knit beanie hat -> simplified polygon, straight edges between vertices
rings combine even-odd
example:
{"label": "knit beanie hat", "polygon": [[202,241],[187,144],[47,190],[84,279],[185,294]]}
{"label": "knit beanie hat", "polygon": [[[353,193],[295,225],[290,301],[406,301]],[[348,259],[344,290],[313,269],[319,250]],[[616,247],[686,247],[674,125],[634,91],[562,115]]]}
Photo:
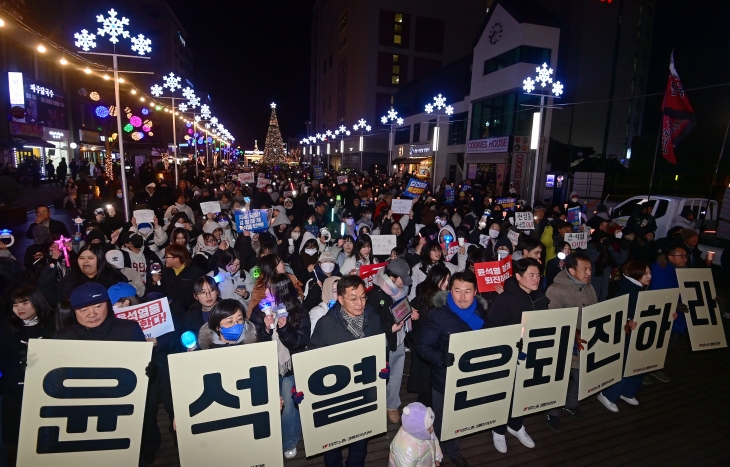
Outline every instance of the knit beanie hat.
{"label": "knit beanie hat", "polygon": [[432,435],[428,430],[434,424],[435,416],[431,408],[424,405],[418,402],[414,402],[404,407],[402,414],[402,425],[405,431],[416,438],[422,440],[428,440],[432,439]]}
{"label": "knit beanie hat", "polygon": [[686,244],[688,240],[696,236],[698,236],[698,234],[695,230],[687,228],[685,228],[681,230],[680,234],[682,241]]}

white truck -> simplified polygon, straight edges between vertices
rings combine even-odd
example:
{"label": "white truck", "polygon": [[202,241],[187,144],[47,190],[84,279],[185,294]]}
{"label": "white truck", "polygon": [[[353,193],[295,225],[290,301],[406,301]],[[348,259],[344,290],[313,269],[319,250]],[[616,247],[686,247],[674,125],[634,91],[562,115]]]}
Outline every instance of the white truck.
{"label": "white truck", "polygon": [[705,198],[691,198],[657,195],[652,195],[649,199],[648,195],[638,195],[619,203],[609,211],[613,221],[620,225],[625,226],[629,218],[639,206],[648,205],[652,206],[651,212],[657,223],[656,238],[662,238],[666,236],[668,231],[673,225],[675,216],[679,215],[685,206],[689,206],[694,214],[694,222],[695,228],[701,230],[699,250],[703,251],[703,258],[709,250],[715,252],[713,264],[720,265],[720,258],[723,252],[723,242],[715,237],[718,224],[718,205],[716,200],[709,201]]}

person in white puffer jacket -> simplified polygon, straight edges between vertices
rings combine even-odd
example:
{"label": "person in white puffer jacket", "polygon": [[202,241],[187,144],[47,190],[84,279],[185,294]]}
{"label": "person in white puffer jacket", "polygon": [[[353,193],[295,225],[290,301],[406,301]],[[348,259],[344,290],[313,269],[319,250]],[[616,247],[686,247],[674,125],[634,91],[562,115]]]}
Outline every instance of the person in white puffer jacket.
{"label": "person in white puffer jacket", "polygon": [[396,434],[390,446],[389,461],[389,467],[435,467],[440,465],[443,457],[439,442],[434,433],[433,425],[435,418],[433,410],[418,402],[414,402],[404,407],[402,414],[402,425]]}
{"label": "person in white puffer jacket", "polygon": [[207,274],[215,279],[219,289],[221,299],[234,299],[238,301],[247,309],[254,285],[254,281],[251,275],[243,269],[237,252],[232,247],[221,252],[215,269]]}

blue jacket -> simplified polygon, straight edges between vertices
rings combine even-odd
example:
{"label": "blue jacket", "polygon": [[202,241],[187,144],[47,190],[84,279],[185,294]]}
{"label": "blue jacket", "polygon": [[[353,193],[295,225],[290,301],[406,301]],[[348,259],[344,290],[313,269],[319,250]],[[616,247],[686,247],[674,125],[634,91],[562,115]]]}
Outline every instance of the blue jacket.
{"label": "blue jacket", "polygon": [[[650,267],[652,275],[652,279],[650,287],[651,290],[659,290],[675,288],[679,288],[678,280],[676,274],[676,269],[671,263],[667,261],[666,266],[662,267],[657,261]],[[672,329],[672,333],[683,334],[687,334],[687,327],[686,320],[683,313],[678,313],[678,316],[673,325]]]}

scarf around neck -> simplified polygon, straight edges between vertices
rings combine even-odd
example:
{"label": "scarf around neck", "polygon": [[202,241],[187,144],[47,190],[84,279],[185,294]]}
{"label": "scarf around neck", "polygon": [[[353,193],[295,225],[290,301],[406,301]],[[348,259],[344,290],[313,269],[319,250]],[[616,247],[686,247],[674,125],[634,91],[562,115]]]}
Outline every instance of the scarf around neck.
{"label": "scarf around neck", "polygon": [[464,309],[460,308],[454,301],[451,292],[447,296],[447,303],[452,312],[453,312],[473,330],[477,330],[482,328],[485,321],[476,314],[476,298],[468,308]]}
{"label": "scarf around neck", "polygon": [[386,274],[384,273],[385,267],[376,277],[376,282],[386,294],[392,298],[393,302],[396,302],[401,299],[407,295],[408,291],[407,287],[399,288],[395,285],[391,278]]}
{"label": "scarf around neck", "polygon": [[365,338],[363,327],[364,327],[364,314],[355,317],[351,317],[345,310],[342,306],[340,310],[341,315],[347,324],[347,329],[356,339]]}

